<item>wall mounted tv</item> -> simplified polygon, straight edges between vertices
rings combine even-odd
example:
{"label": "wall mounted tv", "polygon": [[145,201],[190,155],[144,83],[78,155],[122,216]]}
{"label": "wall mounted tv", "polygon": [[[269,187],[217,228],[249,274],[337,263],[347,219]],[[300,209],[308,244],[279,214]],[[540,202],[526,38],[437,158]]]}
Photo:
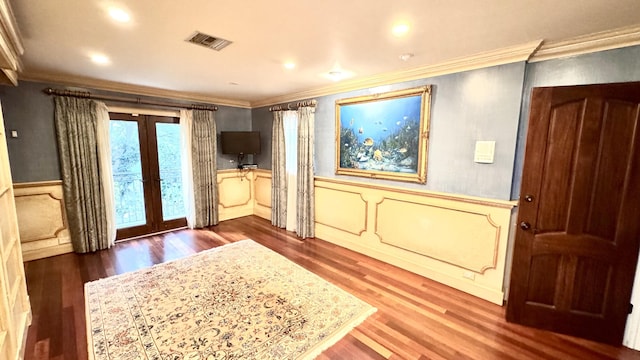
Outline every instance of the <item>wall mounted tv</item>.
{"label": "wall mounted tv", "polygon": [[260,136],[260,132],[256,131],[223,131],[220,133],[221,149],[223,154],[243,155],[250,154],[260,154],[261,147]]}

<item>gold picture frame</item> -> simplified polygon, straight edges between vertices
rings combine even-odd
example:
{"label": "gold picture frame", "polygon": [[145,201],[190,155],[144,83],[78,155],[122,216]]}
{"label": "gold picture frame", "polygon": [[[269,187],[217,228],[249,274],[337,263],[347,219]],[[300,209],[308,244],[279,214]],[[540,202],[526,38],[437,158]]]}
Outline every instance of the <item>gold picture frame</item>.
{"label": "gold picture frame", "polygon": [[336,134],[335,141],[336,145],[335,174],[340,175],[347,175],[409,182],[426,183],[426,176],[430,119],[431,85],[422,87],[336,100]]}

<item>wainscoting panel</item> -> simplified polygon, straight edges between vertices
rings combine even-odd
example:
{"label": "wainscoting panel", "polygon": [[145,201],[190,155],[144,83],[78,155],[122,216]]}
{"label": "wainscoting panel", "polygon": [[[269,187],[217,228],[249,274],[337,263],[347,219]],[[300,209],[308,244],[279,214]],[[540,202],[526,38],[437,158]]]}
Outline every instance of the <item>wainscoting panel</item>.
{"label": "wainscoting panel", "polygon": [[61,181],[50,181],[46,182],[20,183],[14,184],[14,192],[23,258],[26,261],[67,253],[72,251],[64,204]]}
{"label": "wainscoting panel", "polygon": [[[62,181],[19,183],[14,184],[18,223],[20,235],[23,258],[27,261],[73,252],[67,223],[62,190]],[[219,209],[219,221],[255,214],[269,219],[271,204],[271,171],[259,170],[219,170],[218,175],[218,188],[220,200]]]}
{"label": "wainscoting panel", "polygon": [[367,230],[367,203],[360,192],[335,189],[316,184],[315,188],[316,200],[316,212],[315,223],[321,225],[337,229],[358,237]]}
{"label": "wainscoting panel", "polygon": [[323,239],[422,275],[497,304],[502,304],[504,296],[503,283],[505,270],[510,219],[515,202],[479,198],[374,185],[363,183],[316,177],[315,181],[316,197],[316,237]]}
{"label": "wainscoting panel", "polygon": [[254,170],[254,186],[255,192],[254,215],[256,215],[269,220],[271,219],[271,172],[267,170]]}
{"label": "wainscoting panel", "polygon": [[254,207],[254,193],[253,189],[254,183],[253,172],[249,170],[218,170],[219,220],[222,221],[243,216],[252,215]]}
{"label": "wainscoting panel", "polygon": [[[481,274],[486,270],[496,267],[496,255],[498,248],[501,227],[493,222],[489,214],[466,211],[429,205],[423,202],[403,201],[385,198],[382,202],[377,204],[376,221],[376,234],[382,243],[394,246],[458,266]],[[449,241],[431,241],[434,239],[449,239]]]}

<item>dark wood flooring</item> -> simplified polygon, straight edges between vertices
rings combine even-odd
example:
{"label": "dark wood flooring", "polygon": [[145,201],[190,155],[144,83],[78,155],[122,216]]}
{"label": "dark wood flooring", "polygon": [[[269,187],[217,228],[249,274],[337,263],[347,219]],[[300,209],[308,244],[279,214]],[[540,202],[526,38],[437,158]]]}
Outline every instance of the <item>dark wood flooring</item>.
{"label": "dark wood flooring", "polygon": [[150,266],[239,240],[249,238],[268,247],[373,305],[378,311],[336,344],[321,355],[319,359],[605,359],[640,359],[640,353],[627,348],[611,346],[507,323],[504,319],[504,308],[387,264],[318,239],[298,240],[294,234],[272,227],[268,221],[253,216],[223,222],[209,230],[185,230],[119,243],[109,250],[84,255],[68,254],[26,263],[26,274],[33,314],[33,322],[28,332],[25,359],[87,359],[83,286],[85,282]]}

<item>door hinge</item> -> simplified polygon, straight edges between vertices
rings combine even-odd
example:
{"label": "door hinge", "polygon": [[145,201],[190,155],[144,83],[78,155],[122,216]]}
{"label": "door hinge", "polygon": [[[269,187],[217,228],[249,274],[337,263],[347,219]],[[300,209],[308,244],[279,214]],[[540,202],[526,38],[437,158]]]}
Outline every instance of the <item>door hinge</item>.
{"label": "door hinge", "polygon": [[633,304],[630,303],[628,309],[628,314],[631,314],[633,310]]}

